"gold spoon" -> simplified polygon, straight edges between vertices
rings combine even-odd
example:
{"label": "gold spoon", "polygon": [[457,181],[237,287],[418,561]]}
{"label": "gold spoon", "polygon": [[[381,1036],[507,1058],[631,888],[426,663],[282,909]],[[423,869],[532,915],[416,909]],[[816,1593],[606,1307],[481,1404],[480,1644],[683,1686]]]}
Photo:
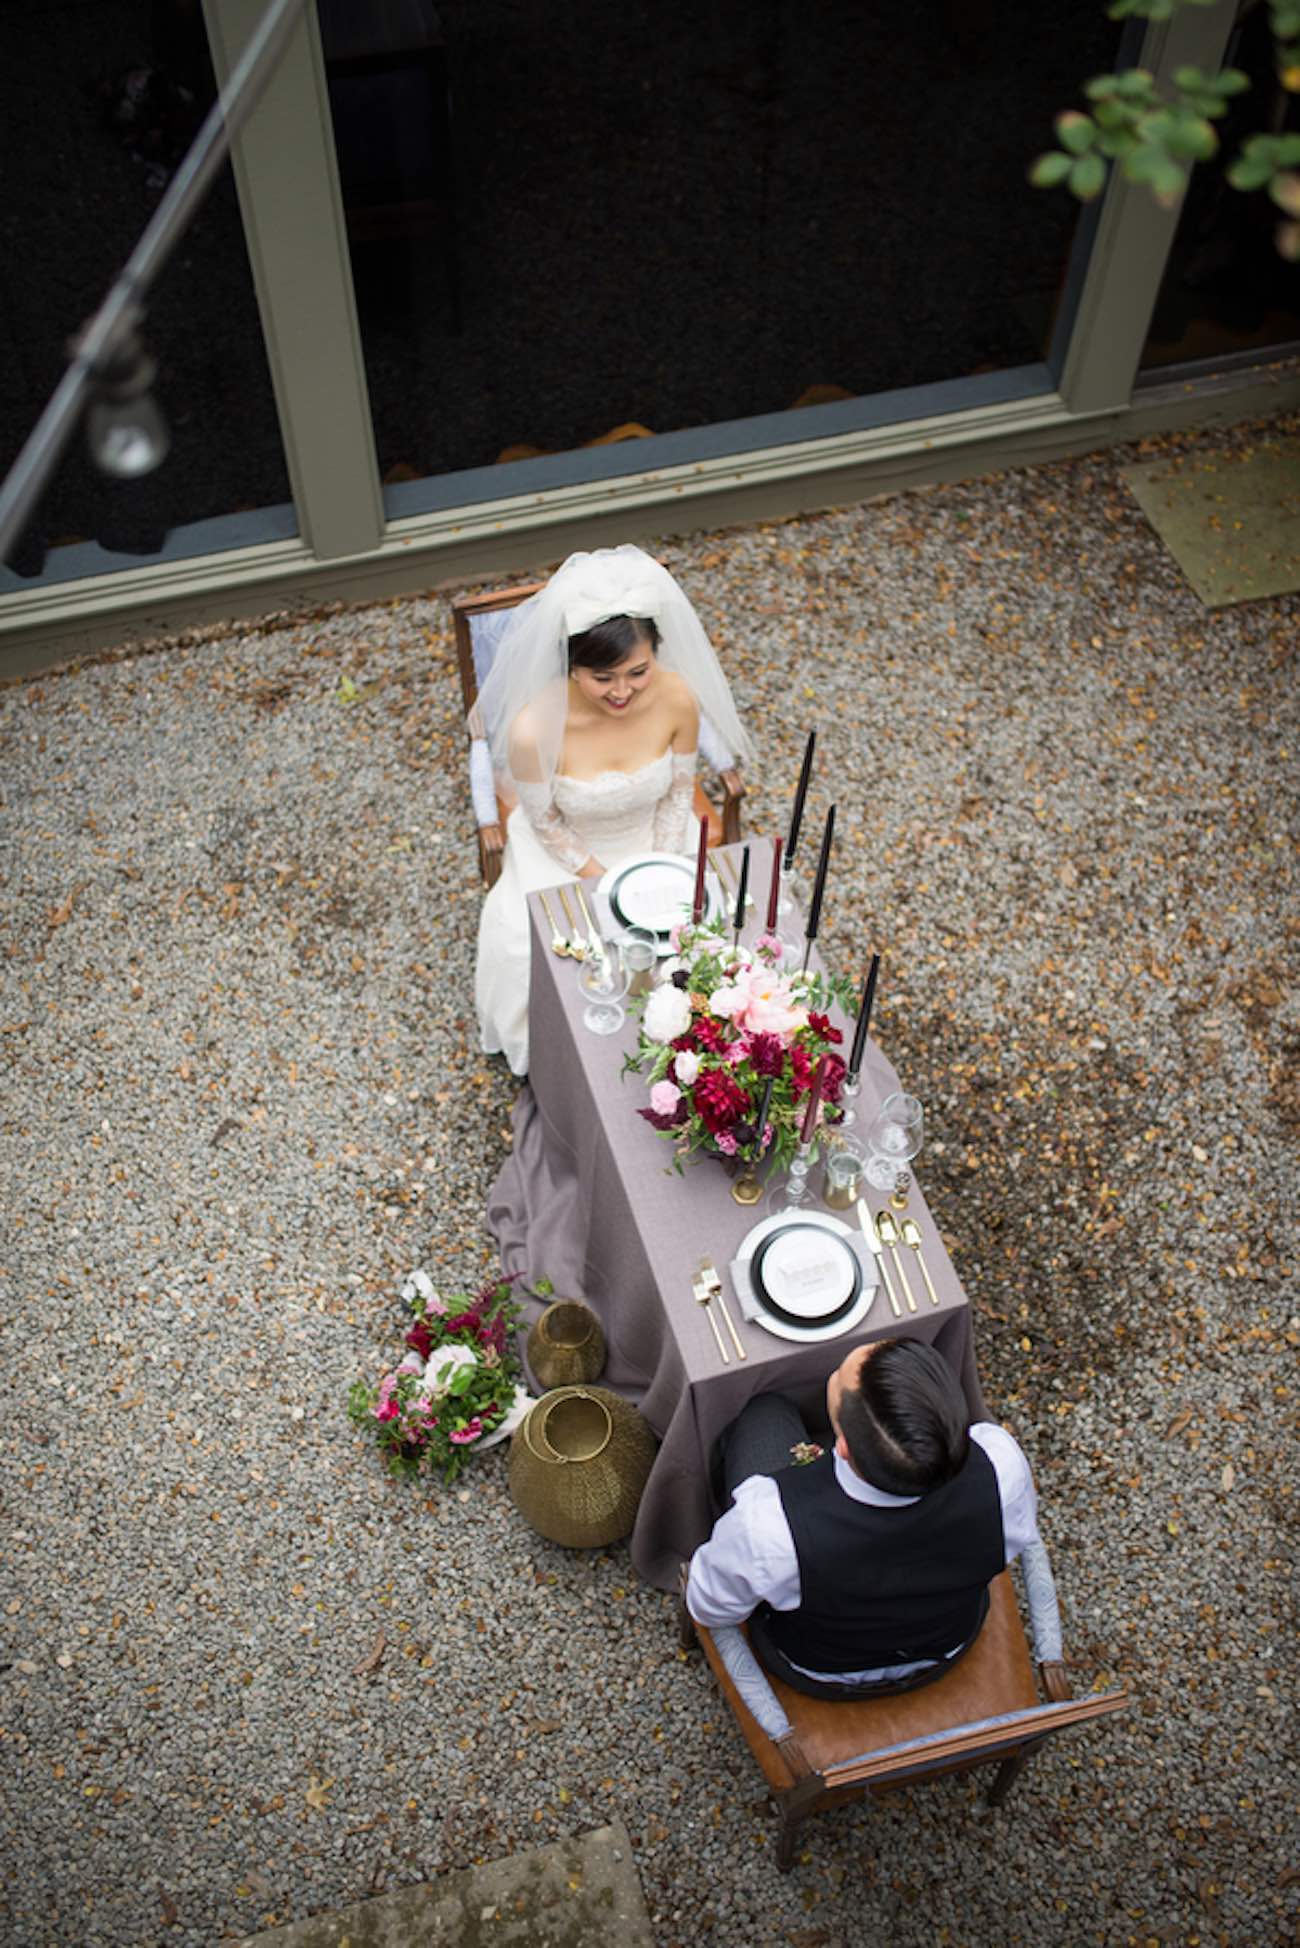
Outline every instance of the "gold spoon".
{"label": "gold spoon", "polygon": [[918,1264],[922,1274],[931,1303],[937,1307],[940,1303],[922,1253],[922,1235],[916,1220],[909,1216],[901,1220],[900,1229],[904,1242],[915,1251]]}
{"label": "gold spoon", "polygon": [[539,893],[539,899],[547,922],[551,929],[551,949],[557,956],[568,957],[569,953],[568,943],[559,931],[549,904],[544,893]]}
{"label": "gold spoon", "polygon": [[915,1312],[917,1307],[898,1249],[900,1239],[893,1215],[887,1209],[876,1214],[876,1222],[881,1240],[892,1252],[909,1310]]}
{"label": "gold spoon", "polygon": [[563,886],[558,886],[556,890],[569,928],[569,936],[567,942],[567,952],[571,958],[581,961],[586,957],[587,948],[577,937],[576,923]]}

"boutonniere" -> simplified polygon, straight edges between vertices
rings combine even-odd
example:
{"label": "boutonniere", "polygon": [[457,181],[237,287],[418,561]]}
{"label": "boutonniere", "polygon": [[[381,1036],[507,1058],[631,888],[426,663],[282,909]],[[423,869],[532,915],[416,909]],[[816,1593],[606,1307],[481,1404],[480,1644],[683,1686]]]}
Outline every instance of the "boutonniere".
{"label": "boutonniere", "polygon": [[808,1441],[802,1441],[792,1445],[790,1451],[793,1465],[800,1466],[809,1464],[821,1459],[825,1451],[820,1444]]}

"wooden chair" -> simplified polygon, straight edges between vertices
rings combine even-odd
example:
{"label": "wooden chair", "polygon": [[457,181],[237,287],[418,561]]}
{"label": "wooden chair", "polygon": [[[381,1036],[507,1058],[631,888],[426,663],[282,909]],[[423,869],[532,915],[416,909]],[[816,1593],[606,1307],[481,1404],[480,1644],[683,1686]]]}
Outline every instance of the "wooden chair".
{"label": "wooden chair", "polygon": [[[467,721],[473,724],[479,689],[489,669],[511,610],[543,585],[534,583],[456,596],[450,603],[460,679]],[[469,758],[471,792],[477,824],[480,862],[484,883],[490,887],[500,875],[504,850],[506,822],[515,802],[494,773],[486,737],[471,734]],[[709,846],[736,843],[740,837],[740,804],[745,786],[732,756],[707,720],[701,719],[699,745],[701,757],[717,778],[721,793],[721,806],[715,806],[697,781],[695,796],[696,817],[709,828]]]}
{"label": "wooden chair", "polygon": [[1072,1699],[1061,1656],[1059,1612],[1045,1548],[1038,1542],[1021,1559],[1033,1633],[1041,1699],[1008,1570],[991,1584],[989,1613],[973,1647],[943,1677],[910,1691],[852,1701],[818,1700],[796,1691],[758,1665],[743,1628],[710,1630],[693,1622],[681,1601],[678,1622],[683,1649],[700,1646],[770,1790],[778,1814],[777,1859],[782,1872],[793,1864],[795,1829],[802,1820],[827,1807],[981,1764],[998,1762],[988,1803],[999,1804],[1032,1753],[1058,1730],[1126,1708],[1127,1694],[1114,1692]]}

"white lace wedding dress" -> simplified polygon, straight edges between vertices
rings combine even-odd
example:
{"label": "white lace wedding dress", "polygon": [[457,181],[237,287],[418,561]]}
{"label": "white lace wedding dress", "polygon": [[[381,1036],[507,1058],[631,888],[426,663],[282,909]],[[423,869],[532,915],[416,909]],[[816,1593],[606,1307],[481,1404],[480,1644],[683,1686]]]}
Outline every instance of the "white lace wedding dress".
{"label": "white lace wedding dress", "polygon": [[[528,1064],[529,935],[526,896],[535,891],[573,882],[575,877],[542,842],[521,805],[509,817],[503,871],[485,899],[479,925],[475,994],[482,1046],[487,1053],[502,1052],[515,1074],[526,1075]],[[606,771],[590,781],[555,775],[553,808],[590,853],[608,869],[641,852],[668,851],[693,855],[698,845],[698,824],[674,783],[674,755],[671,750],[634,772]]]}

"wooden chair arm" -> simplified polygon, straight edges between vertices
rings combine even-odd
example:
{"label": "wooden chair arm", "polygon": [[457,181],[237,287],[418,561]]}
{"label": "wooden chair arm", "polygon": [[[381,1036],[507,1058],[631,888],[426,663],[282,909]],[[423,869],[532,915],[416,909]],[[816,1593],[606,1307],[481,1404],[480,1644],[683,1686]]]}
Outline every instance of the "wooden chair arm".
{"label": "wooden chair arm", "polygon": [[740,817],[740,804],[745,792],[744,780],[740,772],[732,768],[719,773],[718,777],[723,793],[722,818],[723,842],[727,844],[738,844],[741,838]]}
{"label": "wooden chair arm", "polygon": [[1068,1701],[1073,1695],[1072,1689],[1065,1664],[1061,1661],[1041,1662],[1037,1667],[1040,1682],[1045,1696],[1050,1702],[1059,1703]]}

